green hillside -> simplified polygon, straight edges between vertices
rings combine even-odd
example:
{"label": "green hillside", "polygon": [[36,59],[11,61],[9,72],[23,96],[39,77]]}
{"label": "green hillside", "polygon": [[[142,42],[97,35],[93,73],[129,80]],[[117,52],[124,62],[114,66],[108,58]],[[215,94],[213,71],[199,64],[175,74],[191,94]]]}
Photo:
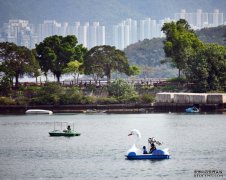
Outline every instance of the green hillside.
{"label": "green hillside", "polygon": [[196,32],[196,33],[200,39],[204,42],[209,43],[217,43],[221,45],[225,45],[226,42],[224,36],[226,32],[226,26],[218,26],[220,27],[206,28],[205,28]]}
{"label": "green hillside", "polygon": [[[128,58],[130,63],[140,66],[152,67],[153,71],[148,75],[151,77],[168,77],[177,76],[177,70],[173,69],[172,68],[169,64],[162,64],[159,62],[165,58],[165,56],[163,48],[163,44],[164,38],[155,38],[150,40],[146,39],[138,42],[129,46],[124,50]],[[220,27],[208,28],[207,28],[200,30],[196,32],[198,36],[203,42],[208,43],[217,43],[221,45],[225,44],[226,42],[224,36],[224,35],[226,31],[226,26],[218,26]]]}

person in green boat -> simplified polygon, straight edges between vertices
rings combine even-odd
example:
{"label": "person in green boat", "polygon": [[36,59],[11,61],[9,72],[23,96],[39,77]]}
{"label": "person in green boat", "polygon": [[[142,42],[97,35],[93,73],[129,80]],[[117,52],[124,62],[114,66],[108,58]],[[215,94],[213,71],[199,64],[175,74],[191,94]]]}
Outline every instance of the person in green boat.
{"label": "person in green boat", "polygon": [[71,128],[69,124],[67,127],[68,132],[69,131],[71,131]]}

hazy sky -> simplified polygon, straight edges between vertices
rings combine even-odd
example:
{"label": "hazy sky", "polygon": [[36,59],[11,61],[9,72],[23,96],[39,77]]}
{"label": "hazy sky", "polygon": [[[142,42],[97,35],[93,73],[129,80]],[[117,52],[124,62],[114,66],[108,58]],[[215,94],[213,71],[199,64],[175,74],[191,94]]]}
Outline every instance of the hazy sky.
{"label": "hazy sky", "polygon": [[179,12],[183,8],[190,12],[195,12],[199,8],[203,9],[203,10],[208,12],[212,12],[214,8],[218,8],[222,12],[226,13],[226,0],[105,0],[107,1],[99,0],[32,0],[0,0],[0,24],[9,20],[7,19],[25,19],[31,22],[36,23],[41,23],[45,19],[56,20],[60,22],[91,21],[99,21],[107,25],[117,23],[124,19],[128,18],[139,19],[147,17],[150,17],[154,19],[161,19],[165,17],[174,17],[174,13]]}

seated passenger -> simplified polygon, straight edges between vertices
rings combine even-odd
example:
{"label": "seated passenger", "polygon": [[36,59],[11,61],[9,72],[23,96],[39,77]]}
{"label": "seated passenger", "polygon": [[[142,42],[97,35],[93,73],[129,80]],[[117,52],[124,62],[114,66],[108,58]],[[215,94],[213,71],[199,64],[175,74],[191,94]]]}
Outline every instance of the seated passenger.
{"label": "seated passenger", "polygon": [[146,151],[146,146],[143,146],[143,154],[148,154],[147,149]]}
{"label": "seated passenger", "polygon": [[156,150],[156,147],[154,143],[152,143],[151,146],[149,153],[152,154],[153,151]]}
{"label": "seated passenger", "polygon": [[67,128],[68,131],[72,130],[71,129],[70,125],[68,125]]}

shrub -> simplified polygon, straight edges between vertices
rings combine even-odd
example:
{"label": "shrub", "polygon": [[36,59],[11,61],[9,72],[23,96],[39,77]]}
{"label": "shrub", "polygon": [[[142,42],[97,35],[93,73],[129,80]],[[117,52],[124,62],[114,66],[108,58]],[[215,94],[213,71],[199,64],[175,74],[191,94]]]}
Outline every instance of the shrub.
{"label": "shrub", "polygon": [[9,97],[0,97],[0,105],[15,105],[16,104],[15,100],[14,100]]}
{"label": "shrub", "polygon": [[165,86],[160,89],[163,91],[177,91],[178,89],[178,87],[171,85],[167,85],[169,86]]}
{"label": "shrub", "polygon": [[2,77],[4,78],[0,78],[0,94],[4,96],[8,96],[10,94],[11,90],[11,84],[10,79],[6,76]]}
{"label": "shrub", "polygon": [[60,104],[65,104],[63,105],[72,104],[81,104],[81,102],[83,98],[83,94],[79,88],[73,87],[74,88],[70,88],[66,89],[66,90],[60,97]]}
{"label": "shrub", "polygon": [[39,90],[39,95],[54,94],[59,95],[63,93],[63,89],[59,83],[52,82],[50,83],[46,83],[45,86],[41,87],[40,92]]}
{"label": "shrub", "polygon": [[177,78],[173,78],[167,79],[168,82],[172,82],[185,83],[187,82],[186,78],[182,77],[178,78],[180,77],[175,77]]}
{"label": "shrub", "polygon": [[41,105],[54,105],[59,104],[59,100],[60,100],[59,96],[58,96],[55,94],[48,94],[50,95],[45,95],[38,97],[33,98],[30,103],[32,104]]}
{"label": "shrub", "polygon": [[25,105],[29,104],[30,100],[30,99],[22,95],[18,96],[15,98],[16,104],[21,105]]}
{"label": "shrub", "polygon": [[95,104],[96,102],[96,97],[94,96],[84,96],[81,101],[81,104]]}
{"label": "shrub", "polygon": [[127,99],[132,96],[137,95],[137,93],[134,88],[134,86],[125,81],[121,79],[117,79],[108,86],[108,92],[110,96],[114,96],[118,98],[119,99]]}
{"label": "shrub", "polygon": [[143,94],[141,97],[141,101],[144,103],[151,103],[155,101],[155,95],[151,94]]}
{"label": "shrub", "polygon": [[44,105],[55,105],[60,103],[60,95],[61,97],[64,91],[60,84],[56,83],[48,83],[44,85],[46,86],[41,87],[40,90],[37,90],[37,96],[33,98],[32,97],[31,104]]}
{"label": "shrub", "polygon": [[136,103],[140,101],[140,96],[136,94],[135,95],[124,97],[122,100],[123,103]]}
{"label": "shrub", "polygon": [[117,98],[113,97],[101,97],[97,98],[97,103],[100,104],[117,104],[118,102]]}
{"label": "shrub", "polygon": [[23,90],[24,96],[28,98],[32,98],[38,96],[36,95],[40,94],[40,89],[41,91],[42,87],[36,86],[27,86],[29,87],[24,87]]}

